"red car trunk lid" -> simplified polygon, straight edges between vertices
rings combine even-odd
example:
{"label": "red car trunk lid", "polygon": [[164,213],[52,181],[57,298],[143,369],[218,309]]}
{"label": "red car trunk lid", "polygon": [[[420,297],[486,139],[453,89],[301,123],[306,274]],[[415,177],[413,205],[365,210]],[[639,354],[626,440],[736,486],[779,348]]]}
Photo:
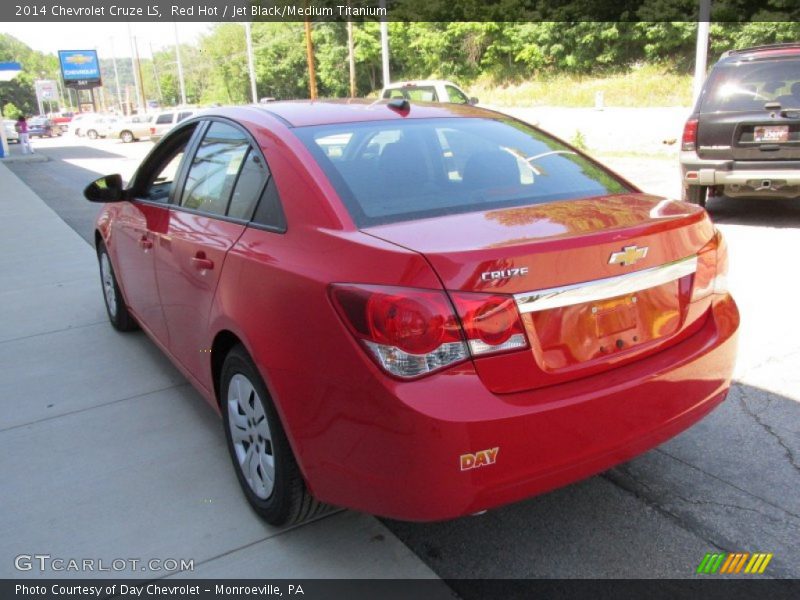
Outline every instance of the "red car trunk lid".
{"label": "red car trunk lid", "polygon": [[424,254],[447,290],[486,292],[514,295],[530,342],[530,349],[474,360],[479,374],[489,389],[500,394],[554,384],[594,374],[644,357],[681,340],[700,327],[710,300],[691,302],[697,251],[713,237],[713,226],[700,208],[654,196],[639,193],[447,216],[366,228],[364,232]]}

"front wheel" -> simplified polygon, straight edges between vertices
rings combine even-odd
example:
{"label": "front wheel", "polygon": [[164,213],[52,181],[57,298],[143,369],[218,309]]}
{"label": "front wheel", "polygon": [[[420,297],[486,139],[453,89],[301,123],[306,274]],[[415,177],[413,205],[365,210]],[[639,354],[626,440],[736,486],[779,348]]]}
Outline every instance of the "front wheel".
{"label": "front wheel", "polygon": [[223,365],[220,384],[221,406],[228,448],[240,485],[248,501],[257,514],[269,523],[276,526],[302,522],[321,513],[326,507],[311,496],[307,489],[282,426],[280,419],[264,383],[253,361],[242,346],[236,346],[228,354]]}
{"label": "front wheel", "polygon": [[691,185],[689,186],[684,186],[683,191],[683,200],[689,203],[697,205],[701,207],[705,207],[708,193],[708,186],[699,186]]}
{"label": "front wheel", "polygon": [[98,134],[95,130],[91,129],[86,132],[86,135],[89,139],[94,140],[98,138]]}
{"label": "front wheel", "polygon": [[113,327],[120,331],[132,331],[137,329],[138,325],[126,306],[118,285],[111,261],[105,244],[101,241],[97,249],[104,300],[109,319]]}

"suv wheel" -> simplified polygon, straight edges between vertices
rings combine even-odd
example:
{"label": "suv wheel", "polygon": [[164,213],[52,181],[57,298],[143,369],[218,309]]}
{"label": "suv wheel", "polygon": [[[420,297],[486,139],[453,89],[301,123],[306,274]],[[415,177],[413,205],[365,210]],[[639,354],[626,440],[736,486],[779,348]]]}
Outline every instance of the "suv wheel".
{"label": "suv wheel", "polygon": [[221,409],[229,452],[241,487],[249,503],[256,513],[269,523],[276,526],[297,523],[318,515],[328,507],[313,498],[308,491],[289,444],[274,405],[254,363],[243,347],[239,345],[233,348],[227,356],[222,368],[220,386]]}
{"label": "suv wheel", "polygon": [[704,207],[706,206],[706,201],[708,193],[708,186],[684,186],[683,191],[683,200],[689,203]]}

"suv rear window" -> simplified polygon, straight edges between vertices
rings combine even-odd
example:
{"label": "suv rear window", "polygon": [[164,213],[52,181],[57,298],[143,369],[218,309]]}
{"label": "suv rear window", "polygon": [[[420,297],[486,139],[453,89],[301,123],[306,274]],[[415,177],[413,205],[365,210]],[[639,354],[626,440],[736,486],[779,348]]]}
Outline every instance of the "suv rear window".
{"label": "suv rear window", "polygon": [[725,62],[715,66],[706,84],[700,107],[700,112],[740,112],[762,110],[766,102],[779,102],[783,108],[800,108],[800,57],[787,59],[760,60],[749,62]]}
{"label": "suv rear window", "polygon": [[358,227],[450,214],[538,204],[560,200],[624,193],[630,190],[613,174],[544,133],[517,121],[473,118],[451,118],[340,124],[293,129],[323,167]]}

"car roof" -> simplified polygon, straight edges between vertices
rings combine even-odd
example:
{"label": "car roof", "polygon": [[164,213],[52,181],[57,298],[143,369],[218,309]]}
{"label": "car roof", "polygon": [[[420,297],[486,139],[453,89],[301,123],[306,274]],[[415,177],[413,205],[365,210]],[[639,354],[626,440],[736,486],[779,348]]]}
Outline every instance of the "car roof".
{"label": "car roof", "polygon": [[392,89],[415,86],[433,86],[441,84],[444,85],[450,85],[458,87],[455,83],[447,80],[428,79],[426,80],[417,80],[399,81],[393,82],[384,87],[384,89]]}
{"label": "car roof", "polygon": [[800,43],[782,43],[780,44],[772,44],[732,50],[726,52],[722,55],[721,60],[726,62],[733,61],[752,60],[754,59],[767,58],[800,56]]}
{"label": "car roof", "polygon": [[496,119],[505,116],[498,113],[468,105],[441,103],[411,102],[408,111],[399,111],[390,107],[387,100],[372,101],[364,99],[351,99],[337,100],[324,100],[280,101],[262,105],[255,105],[240,107],[218,108],[203,112],[199,116],[216,114],[236,119],[256,120],[259,114],[269,114],[281,120],[290,127],[298,127],[357,122],[440,118],[479,117]]}

